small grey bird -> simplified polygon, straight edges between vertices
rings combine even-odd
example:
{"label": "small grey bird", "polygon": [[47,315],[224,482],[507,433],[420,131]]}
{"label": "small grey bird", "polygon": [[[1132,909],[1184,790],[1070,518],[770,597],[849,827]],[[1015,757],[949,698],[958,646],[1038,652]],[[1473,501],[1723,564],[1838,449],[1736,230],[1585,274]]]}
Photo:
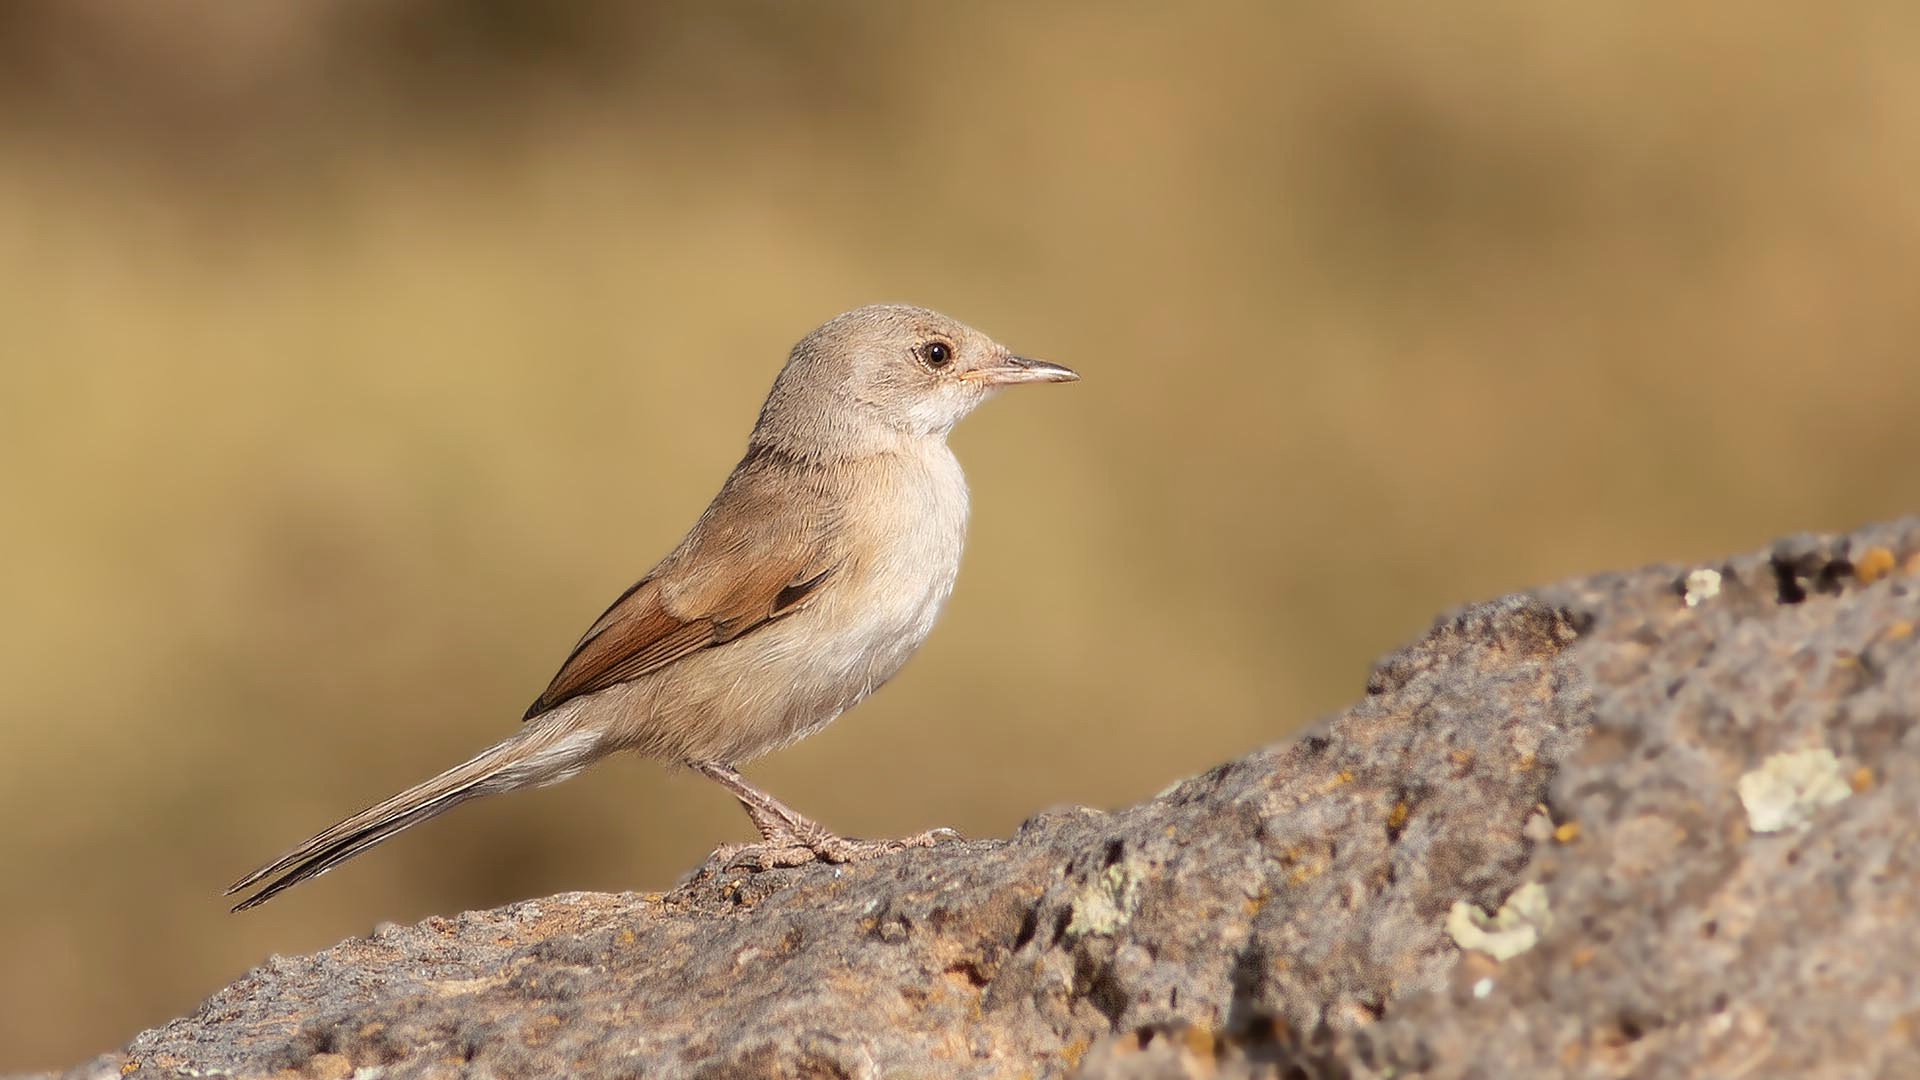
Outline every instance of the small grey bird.
{"label": "small grey bird", "polygon": [[954,585],[970,502],[962,470],[945,441],[949,430],[1001,386],[1078,379],[1067,367],[1016,356],[985,335],[945,315],[911,306],[877,305],[840,314],[799,341],[772,387],[739,464],[682,542],[593,622],[513,735],[459,765],[333,825],[232,885],[228,895],[267,882],[233,909],[245,910],[471,798],[565,781],[608,754],[623,750],[690,767],[720,784],[740,801],[763,839],[726,854],[760,867],[855,861],[935,841],[944,830],[890,842],[840,838],[745,780],[737,766],[818,731],[892,677],[923,642]]}

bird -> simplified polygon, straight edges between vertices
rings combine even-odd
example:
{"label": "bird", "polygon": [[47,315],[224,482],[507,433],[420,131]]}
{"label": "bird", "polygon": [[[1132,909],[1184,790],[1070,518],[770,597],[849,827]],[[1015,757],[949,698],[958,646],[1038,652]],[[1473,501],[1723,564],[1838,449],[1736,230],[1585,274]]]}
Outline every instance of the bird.
{"label": "bird", "polygon": [[715,851],[755,869],[861,861],[958,835],[941,829],[895,841],[842,838],[746,780],[738,767],[817,732],[889,680],[925,641],[956,581],[969,513],[967,480],[946,439],[953,427],[998,390],[1015,385],[1076,381],[1079,374],[1059,364],[1023,357],[954,318],[909,304],[879,304],[843,312],[795,344],[765,400],[740,461],[684,539],[591,623],[513,734],[442,773],[337,822],[233,883],[227,896],[261,886],[232,908],[242,912],[470,799],[563,782],[611,754],[626,752],[695,770],[737,798],[761,840]]}

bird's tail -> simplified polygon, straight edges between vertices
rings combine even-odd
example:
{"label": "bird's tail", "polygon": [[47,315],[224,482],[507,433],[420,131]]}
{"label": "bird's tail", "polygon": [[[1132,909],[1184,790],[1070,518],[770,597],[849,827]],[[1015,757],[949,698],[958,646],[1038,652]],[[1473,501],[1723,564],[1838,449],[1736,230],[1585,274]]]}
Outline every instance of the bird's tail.
{"label": "bird's tail", "polygon": [[606,751],[600,733],[577,728],[563,711],[528,725],[511,737],[452,768],[329,827],[234,883],[226,892],[231,896],[266,879],[267,885],[232,908],[236,912],[255,907],[293,885],[320,874],[387,839],[472,798],[560,782],[578,773]]}

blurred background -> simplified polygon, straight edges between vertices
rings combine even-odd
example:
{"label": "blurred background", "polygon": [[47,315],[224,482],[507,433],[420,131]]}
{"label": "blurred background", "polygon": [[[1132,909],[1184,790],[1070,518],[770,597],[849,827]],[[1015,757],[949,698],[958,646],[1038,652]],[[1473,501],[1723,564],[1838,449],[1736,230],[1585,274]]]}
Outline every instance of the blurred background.
{"label": "blurred background", "polygon": [[1004,394],[954,436],[976,496],[961,586],[928,648],[888,689],[823,734],[748,771],[791,803],[852,835],[906,834],[941,824],[993,836],[1051,804],[1122,805],[1289,732],[1360,694],[1369,665],[1451,605],[1597,569],[1711,556],[1914,510],[1919,453],[1920,7],[1894,0],[1789,8],[1479,1],[1444,5],[848,4],[361,0],[315,5],[21,0],[0,7],[0,1047],[0,1070],[73,1063],[180,1013],[272,952],[303,953],[374,926],[566,890],[662,889],[748,822],[716,786],[639,761],[610,763],[563,787],[466,807],[242,918],[227,915],[221,887],[302,836],[507,734],[589,621],[682,534],[737,458],[762,396],[793,340],[840,309],[892,298],[939,307],[1086,376],[1080,385]]}

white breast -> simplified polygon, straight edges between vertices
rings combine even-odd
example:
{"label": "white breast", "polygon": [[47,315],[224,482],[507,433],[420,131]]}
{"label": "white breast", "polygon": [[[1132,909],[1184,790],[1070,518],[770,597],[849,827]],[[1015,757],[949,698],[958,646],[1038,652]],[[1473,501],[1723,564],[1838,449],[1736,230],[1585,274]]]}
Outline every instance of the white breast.
{"label": "white breast", "polygon": [[891,505],[894,512],[868,515],[848,526],[864,531],[852,547],[864,555],[844,568],[844,577],[808,622],[839,628],[836,634],[810,635],[818,650],[807,665],[833,692],[828,715],[797,721],[804,726],[794,738],[816,729],[839,711],[852,706],[894,675],[926,638],[954,585],[963,546],[968,508],[968,491],[958,462],[942,443],[935,452],[897,460],[874,492]]}
{"label": "white breast", "polygon": [[870,534],[875,563],[862,583],[860,602],[874,614],[871,632],[865,646],[867,683],[861,697],[892,676],[927,637],[954,586],[963,549],[970,497],[958,460],[942,442],[936,450],[905,466],[893,496],[906,512],[891,516],[897,526]]}

